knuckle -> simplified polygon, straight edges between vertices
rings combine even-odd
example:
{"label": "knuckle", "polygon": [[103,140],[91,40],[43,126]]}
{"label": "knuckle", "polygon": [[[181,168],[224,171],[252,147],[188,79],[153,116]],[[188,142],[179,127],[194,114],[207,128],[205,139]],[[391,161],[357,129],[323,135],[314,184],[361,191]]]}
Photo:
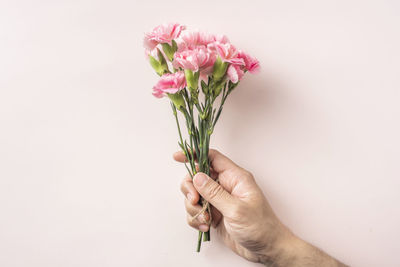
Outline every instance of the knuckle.
{"label": "knuckle", "polygon": [[209,149],[209,152],[212,153],[218,153],[220,152],[216,149],[211,149],[213,148]]}
{"label": "knuckle", "polygon": [[185,193],[189,191],[190,189],[190,185],[191,181],[189,181],[185,179],[185,181],[184,179],[181,183],[181,189],[182,193]]}
{"label": "knuckle", "polygon": [[190,212],[193,208],[193,206],[188,202],[189,201],[185,199],[185,208],[188,213],[190,213]]}
{"label": "knuckle", "polygon": [[224,189],[220,186],[218,184],[213,184],[209,189],[208,191],[208,195],[210,199],[214,199],[217,198],[223,193]]}
{"label": "knuckle", "polygon": [[182,181],[180,187],[181,192],[184,193],[185,191],[185,181]]}
{"label": "knuckle", "polygon": [[243,179],[247,181],[254,181],[254,177],[252,173],[249,171],[245,169],[242,169],[241,171],[242,175],[241,173],[242,179]]}

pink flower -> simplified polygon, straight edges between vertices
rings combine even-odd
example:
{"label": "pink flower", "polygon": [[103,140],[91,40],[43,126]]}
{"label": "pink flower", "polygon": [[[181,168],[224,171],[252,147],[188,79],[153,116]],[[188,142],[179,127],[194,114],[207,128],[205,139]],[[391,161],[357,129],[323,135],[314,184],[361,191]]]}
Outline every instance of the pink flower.
{"label": "pink flower", "polygon": [[219,42],[223,44],[229,42],[228,38],[227,37],[223,35],[219,35],[217,36],[203,32],[197,31],[186,31],[184,32],[183,32],[179,39],[178,43],[178,47],[179,47],[178,51],[182,51],[188,49],[193,49],[199,46],[205,46],[205,47],[210,44],[215,42]]}
{"label": "pink flower", "polygon": [[214,42],[215,37],[211,35],[203,32],[195,31],[184,31],[186,32],[182,33],[181,38],[183,42],[185,49],[192,49],[198,46],[206,46],[210,43]]}
{"label": "pink flower", "polygon": [[168,93],[170,94],[174,94],[185,88],[186,84],[185,76],[183,72],[182,71],[171,74],[164,74],[153,88],[153,95],[158,98],[160,98],[164,96]]}
{"label": "pink flower", "polygon": [[176,68],[180,67],[180,68],[192,70],[193,72],[202,71],[211,71],[210,68],[212,68],[214,64],[216,58],[215,54],[210,52],[204,47],[198,47],[192,50],[185,50],[181,52],[177,52],[174,57],[174,61],[173,63]]}
{"label": "pink flower", "polygon": [[214,35],[213,38],[214,38],[214,42],[218,42],[222,44],[226,44],[230,42],[227,36],[223,35]]}
{"label": "pink flower", "polygon": [[148,38],[147,39],[146,35],[143,41],[143,45],[145,49],[145,53],[148,54],[150,54],[153,50],[154,52],[154,50],[158,44],[158,42],[154,40],[152,40]]}
{"label": "pink flower", "polygon": [[234,83],[236,83],[241,80],[244,75],[244,71],[243,71],[241,66],[232,64],[228,67],[227,71],[227,75],[230,81]]}
{"label": "pink flower", "polygon": [[178,38],[181,33],[185,28],[186,27],[176,23],[171,23],[169,24],[163,24],[156,27],[150,32],[149,33],[145,33],[145,41],[144,39],[145,46],[153,49],[157,44],[162,43],[167,43],[171,45],[172,45],[172,40]]}
{"label": "pink flower", "polygon": [[213,43],[208,46],[211,50],[215,50],[222,60],[223,61],[231,63],[237,65],[243,65],[245,64],[243,59],[238,57],[239,53],[239,52],[233,45],[229,43],[224,43],[217,42]]}
{"label": "pink flower", "polygon": [[238,57],[243,59],[245,64],[245,69],[249,71],[251,73],[256,73],[260,68],[259,62],[256,58],[252,57],[246,53],[242,51],[239,51],[239,53]]}
{"label": "pink flower", "polygon": [[151,49],[145,49],[145,56],[148,58],[150,56],[154,57],[155,59],[159,60],[158,55],[158,49],[153,48]]}

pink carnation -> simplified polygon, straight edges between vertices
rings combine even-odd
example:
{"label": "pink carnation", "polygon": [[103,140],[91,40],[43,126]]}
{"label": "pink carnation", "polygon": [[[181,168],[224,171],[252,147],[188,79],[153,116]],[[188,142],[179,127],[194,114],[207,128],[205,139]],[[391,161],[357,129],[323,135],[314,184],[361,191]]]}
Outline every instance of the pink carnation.
{"label": "pink carnation", "polygon": [[179,50],[181,51],[187,49],[193,49],[199,46],[206,46],[212,43],[217,42],[224,44],[229,42],[229,39],[224,35],[218,35],[218,36],[198,31],[184,31],[180,37],[179,46]]}
{"label": "pink carnation", "polygon": [[203,32],[195,31],[185,31],[181,36],[184,46],[187,49],[192,49],[198,46],[206,46],[210,43],[214,42],[214,36],[211,35]]}
{"label": "pink carnation", "polygon": [[245,63],[243,59],[238,57],[239,53],[239,52],[233,45],[229,43],[224,43],[216,42],[214,43],[209,45],[210,50],[215,50],[222,60],[223,61],[231,63],[237,65],[244,65]]}
{"label": "pink carnation", "polygon": [[154,40],[149,39],[149,37],[148,39],[146,35],[143,41],[143,45],[145,49],[145,52],[147,55],[153,52],[158,44],[158,42]]}
{"label": "pink carnation", "polygon": [[174,57],[174,61],[173,63],[176,68],[180,67],[180,68],[192,70],[192,71],[196,72],[200,70],[203,71],[209,71],[213,66],[216,58],[215,54],[210,52],[204,47],[198,47],[192,50],[185,50],[181,52],[177,52]]}
{"label": "pink carnation", "polygon": [[145,38],[144,43],[146,48],[149,47],[149,48],[153,47],[154,48],[157,44],[162,43],[167,43],[171,45],[172,45],[172,40],[178,38],[181,33],[185,28],[185,26],[175,23],[171,23],[169,24],[163,24],[156,27],[150,32],[145,34]]}
{"label": "pink carnation", "polygon": [[213,36],[214,42],[222,43],[220,44],[226,44],[230,42],[227,36],[223,35],[215,35]]}
{"label": "pink carnation", "polygon": [[240,50],[238,57],[243,59],[244,61],[246,70],[247,70],[251,73],[256,73],[260,68],[259,62],[256,58],[252,57],[246,53],[241,51]]}
{"label": "pink carnation", "polygon": [[182,72],[178,72],[171,74],[164,74],[153,88],[153,95],[158,98],[160,98],[164,96],[168,93],[170,94],[174,94],[186,87],[186,81],[184,73],[181,71]]}
{"label": "pink carnation", "polygon": [[230,81],[234,83],[236,83],[241,80],[244,75],[244,71],[243,71],[241,66],[232,64],[228,67],[227,71],[227,75]]}

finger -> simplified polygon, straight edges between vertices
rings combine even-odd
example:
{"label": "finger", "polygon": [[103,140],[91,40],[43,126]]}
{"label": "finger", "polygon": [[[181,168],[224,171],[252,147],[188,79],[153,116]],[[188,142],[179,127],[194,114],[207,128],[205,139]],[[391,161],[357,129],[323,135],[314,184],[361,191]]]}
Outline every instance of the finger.
{"label": "finger", "polygon": [[212,167],[215,172],[220,173],[229,169],[235,168],[239,168],[234,162],[224,155],[218,151],[214,149],[210,149],[209,152],[209,159]]}
{"label": "finger", "polygon": [[193,204],[194,204],[198,203],[199,199],[199,195],[193,184],[192,179],[188,176],[182,181],[181,186],[181,191],[184,195],[186,199],[187,199]]}
{"label": "finger", "polygon": [[188,200],[185,199],[185,208],[188,214],[193,217],[197,217],[192,219],[197,220],[201,223],[205,223],[209,222],[210,218],[209,212],[205,211],[202,212],[202,206],[198,205],[199,204],[195,205],[191,204]]}
{"label": "finger", "polygon": [[[176,160],[176,161],[184,163],[184,162],[188,162],[188,160],[183,151],[178,151],[174,153],[173,156],[174,160]],[[196,158],[196,155],[193,156]],[[190,154],[189,155],[190,157]]]}
{"label": "finger", "polygon": [[220,211],[224,215],[228,212],[232,211],[238,205],[238,200],[228,193],[221,185],[216,182],[210,177],[203,173],[199,173],[194,176],[194,186],[201,196],[209,202]]}
{"label": "finger", "polygon": [[[211,163],[211,165],[214,170],[214,171],[218,173],[231,168],[236,168],[238,167],[234,162],[217,150],[213,149],[209,149],[209,159]],[[188,162],[188,161],[183,151],[178,151],[173,154],[173,157],[176,161],[184,163],[184,162]]]}
{"label": "finger", "polygon": [[182,152],[184,151],[178,151],[174,153],[173,156],[174,160],[175,160],[179,162],[188,162],[186,157],[184,153]]}
{"label": "finger", "polygon": [[203,232],[205,232],[209,230],[209,225],[205,224],[206,223],[202,223],[197,219],[193,219],[192,216],[188,215],[187,216],[187,222],[190,226]]}

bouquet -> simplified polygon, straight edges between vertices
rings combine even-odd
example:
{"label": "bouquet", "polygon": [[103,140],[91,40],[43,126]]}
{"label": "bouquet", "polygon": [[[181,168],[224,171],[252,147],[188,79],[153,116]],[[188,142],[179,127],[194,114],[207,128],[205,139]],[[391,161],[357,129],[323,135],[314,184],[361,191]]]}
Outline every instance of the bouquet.
{"label": "bouquet", "polygon": [[[185,165],[189,174],[192,178],[198,171],[210,175],[210,162],[208,156],[211,135],[220,116],[227,98],[236,87],[246,72],[255,73],[259,68],[258,60],[233,46],[225,35],[214,35],[198,31],[188,31],[185,26],[175,23],[158,25],[152,31],[145,33],[144,42],[145,52],[150,64],[161,78],[153,88],[153,95],[158,98],[167,97],[170,101],[173,114],[175,118],[179,136],[178,144],[184,153],[188,161]],[[197,250],[199,253],[202,241],[210,241],[210,232],[198,232]],[[200,199],[200,204],[204,208],[196,217],[206,210],[210,215],[209,225],[212,219],[210,205],[205,199]],[[184,118],[186,123],[187,139],[182,134],[178,114]]]}

